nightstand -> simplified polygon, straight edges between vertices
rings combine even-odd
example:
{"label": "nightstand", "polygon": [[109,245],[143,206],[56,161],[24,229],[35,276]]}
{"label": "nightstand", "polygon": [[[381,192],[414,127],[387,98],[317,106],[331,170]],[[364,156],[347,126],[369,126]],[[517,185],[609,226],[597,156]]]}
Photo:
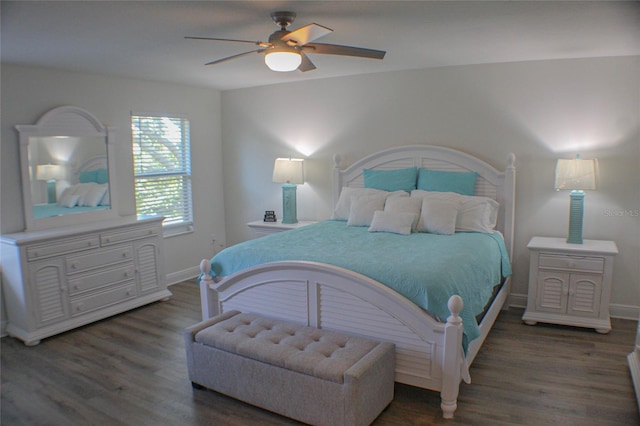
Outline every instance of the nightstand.
{"label": "nightstand", "polygon": [[597,332],[605,334],[611,330],[609,309],[614,257],[619,252],[616,245],[613,241],[585,240],[583,244],[569,244],[562,238],[533,237],[527,246],[530,252],[530,262],[529,285],[527,307],[522,320],[530,326],[540,322],[594,328]]}
{"label": "nightstand", "polygon": [[294,224],[282,224],[280,220],[276,222],[266,222],[259,220],[247,224],[254,232],[255,238],[262,237],[266,235],[277,233],[285,231],[299,228],[313,224],[318,222],[314,221],[299,221]]}

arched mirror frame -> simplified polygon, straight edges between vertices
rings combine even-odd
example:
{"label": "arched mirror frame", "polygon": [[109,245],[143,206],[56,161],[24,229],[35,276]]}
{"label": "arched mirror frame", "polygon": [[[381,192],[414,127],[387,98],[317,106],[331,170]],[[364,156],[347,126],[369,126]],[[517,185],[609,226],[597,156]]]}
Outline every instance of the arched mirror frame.
{"label": "arched mirror frame", "polygon": [[[117,181],[114,160],[115,128],[103,126],[99,120],[86,110],[73,106],[62,106],[53,109],[44,114],[35,125],[19,125],[15,126],[19,134],[21,173],[23,205],[26,231],[40,230],[72,225],[80,223],[87,223],[117,218],[118,216],[116,182]],[[110,203],[109,209],[40,218],[36,218],[33,213],[33,207],[29,158],[29,150],[30,140],[34,137],[49,137],[104,138],[106,148]]]}

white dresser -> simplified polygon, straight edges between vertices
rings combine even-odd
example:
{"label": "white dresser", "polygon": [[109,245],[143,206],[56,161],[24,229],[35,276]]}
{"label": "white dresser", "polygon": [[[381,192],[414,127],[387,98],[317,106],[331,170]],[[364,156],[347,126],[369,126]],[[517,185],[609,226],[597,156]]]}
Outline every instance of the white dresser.
{"label": "white dresser", "polygon": [[170,298],[171,292],[167,289],[162,266],[163,261],[162,238],[162,218],[138,220],[134,217],[102,222],[47,230],[7,234],[0,237],[4,298],[8,319],[7,331],[9,335],[23,340],[26,345],[36,345],[42,339],[121,312],[155,301]]}

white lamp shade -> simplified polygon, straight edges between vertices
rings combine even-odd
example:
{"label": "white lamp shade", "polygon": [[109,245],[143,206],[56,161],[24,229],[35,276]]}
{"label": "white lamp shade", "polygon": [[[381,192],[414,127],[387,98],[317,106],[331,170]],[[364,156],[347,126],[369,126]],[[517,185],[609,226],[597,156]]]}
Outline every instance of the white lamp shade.
{"label": "white lamp shade", "polygon": [[302,59],[300,54],[294,51],[273,50],[265,55],[265,63],[271,70],[281,72],[288,72],[296,70],[300,66]]}
{"label": "white lamp shade", "polygon": [[574,159],[558,159],[555,174],[555,186],[556,190],[564,189],[565,190],[592,190],[596,189],[595,176],[595,160]]}
{"label": "white lamp shade", "polygon": [[303,167],[304,159],[277,158],[275,161],[273,175],[273,182],[277,183],[304,184]]}
{"label": "white lamp shade", "polygon": [[44,180],[46,181],[63,179],[64,175],[64,170],[63,166],[57,165],[37,165],[36,170],[36,180]]}

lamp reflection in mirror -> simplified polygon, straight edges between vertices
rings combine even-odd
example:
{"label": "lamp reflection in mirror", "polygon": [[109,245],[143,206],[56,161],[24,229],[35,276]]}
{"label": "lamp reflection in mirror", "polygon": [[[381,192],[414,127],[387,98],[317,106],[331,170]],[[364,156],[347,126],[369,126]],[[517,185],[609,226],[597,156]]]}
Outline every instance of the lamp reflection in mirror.
{"label": "lamp reflection in mirror", "polygon": [[570,196],[569,231],[567,242],[574,244],[582,244],[583,240],[582,236],[583,224],[584,200],[585,195],[584,190],[592,190],[596,189],[595,182],[595,161],[580,159],[579,155],[574,159],[558,159],[555,174],[555,186],[556,190],[571,190]]}
{"label": "lamp reflection in mirror", "polygon": [[303,159],[283,158],[277,158],[275,161],[273,175],[273,182],[278,183],[282,183],[283,197],[283,211],[282,224],[294,224],[298,222],[297,217],[297,203],[296,196],[297,184],[304,184],[303,167]]}
{"label": "lamp reflection in mirror", "polygon": [[265,63],[271,70],[281,72],[288,72],[296,70],[300,66],[302,59],[300,53],[299,53],[292,49],[276,48],[265,54]]}
{"label": "lamp reflection in mirror", "polygon": [[42,180],[47,182],[47,201],[49,204],[56,203],[56,184],[57,180],[64,178],[64,167],[60,165],[36,165],[36,180]]}

